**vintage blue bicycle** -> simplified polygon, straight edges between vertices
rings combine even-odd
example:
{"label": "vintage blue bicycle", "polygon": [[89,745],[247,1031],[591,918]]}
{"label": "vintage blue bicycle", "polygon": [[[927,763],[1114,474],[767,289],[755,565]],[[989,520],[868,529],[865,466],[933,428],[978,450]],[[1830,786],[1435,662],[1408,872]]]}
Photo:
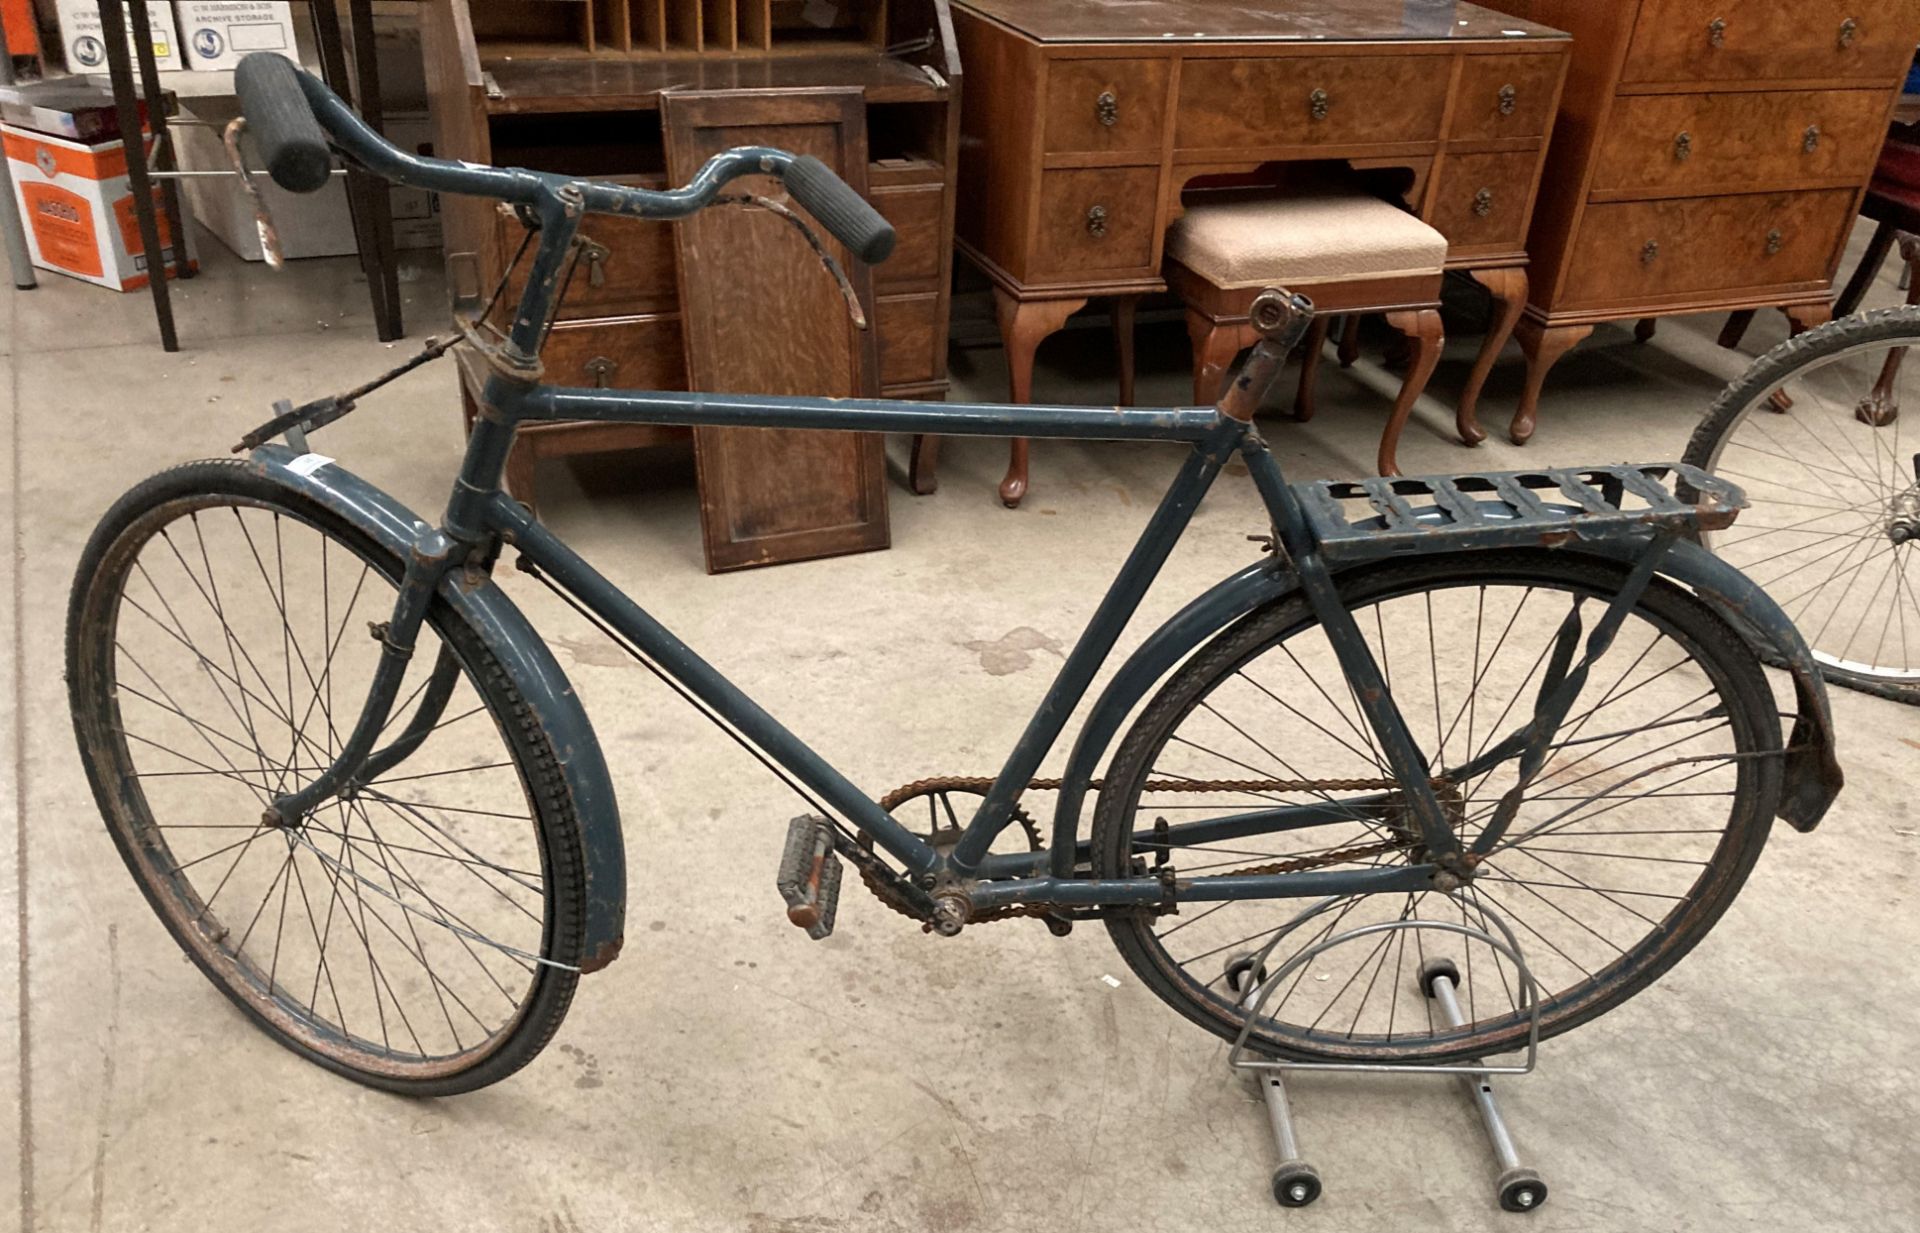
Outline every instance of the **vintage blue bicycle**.
{"label": "vintage blue bicycle", "polygon": [[[893,242],[888,225],[819,161],[761,147],[718,155],[683,189],[658,191],[412,156],[386,143],[320,83],[270,54],[240,66],[244,124],[276,182],[306,192],[326,182],[333,152],[393,182],[508,202],[537,240],[510,329],[489,333],[484,310],[464,319],[460,336],[489,374],[457,482],[435,526],[310,446],[365,390],[289,407],[245,439],[245,458],[189,463],[145,480],[110,509],[83,554],[70,608],[68,670],[76,737],[109,831],[156,913],[205,975],[279,1042],[338,1073],[395,1092],[449,1094],[496,1082],[532,1059],[558,1029],[581,974],[606,966],[621,949],[628,865],[611,776],[588,719],[553,653],[495,578],[503,559],[560,594],[804,797],[774,878],[796,925],[830,932],[845,865],[886,905],[939,937],[1029,918],[1060,934],[1099,919],[1139,979],[1191,1021],[1275,1058],[1430,1065],[1502,1052],[1607,1012],[1653,981],[1706,935],[1742,886],[1776,817],[1811,830],[1841,787],[1823,685],[1794,626],[1753,583],[1694,543],[1735,516],[1739,490],[1684,464],[1287,484],[1253,414],[1312,313],[1304,300],[1270,290],[1254,309],[1262,337],[1217,408],[1143,409],[976,405],[561,388],[541,383],[540,344],[594,215],[677,220],[715,203],[785,210],[780,189],[833,235],[822,257],[883,261]],[[503,463],[520,425],[578,420],[1163,441],[1178,471],[997,776],[923,779],[878,798],[840,773],[500,490]],[[1058,779],[1035,779],[1210,484],[1231,461],[1243,461],[1272,521],[1263,551],[1146,636],[1086,709]],[[1469,930],[1363,929],[1370,922],[1465,921],[1467,908],[1497,912],[1527,949],[1529,974]],[[1262,949],[1273,969],[1318,948],[1252,1010],[1229,968]],[[1461,1022],[1438,1021],[1415,976],[1433,960],[1458,969]],[[1761,662],[1783,664],[1795,703],[1784,716]],[[1342,904],[1283,934],[1311,900]],[[1341,927],[1363,941],[1321,947]]]}

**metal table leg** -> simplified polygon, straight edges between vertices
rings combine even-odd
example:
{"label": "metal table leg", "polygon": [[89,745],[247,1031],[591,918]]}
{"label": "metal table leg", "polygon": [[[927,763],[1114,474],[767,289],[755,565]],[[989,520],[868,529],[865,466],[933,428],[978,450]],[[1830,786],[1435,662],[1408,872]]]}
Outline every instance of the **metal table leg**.
{"label": "metal table leg", "polygon": [[[135,62],[140,76],[140,94],[147,102],[147,123],[154,135],[154,167],[158,170],[178,170],[177,161],[172,150],[168,119],[154,54],[148,13],[145,4],[133,4],[128,11],[134,44]],[[174,255],[173,268],[176,278],[185,279],[192,277],[177,183],[170,179],[162,179],[160,189]],[[149,253],[149,268],[164,276],[164,253],[157,257]],[[142,145],[141,153],[144,166],[144,149]]]}
{"label": "metal table leg", "polygon": [[[387,342],[402,337],[397,276],[394,266],[391,208],[385,181],[349,166],[346,191],[362,268],[367,276],[378,337]],[[379,107],[377,69],[367,66],[373,58],[370,0],[351,0],[357,48],[356,65],[361,69],[360,90],[350,87],[341,25],[333,3],[312,5],[315,32],[320,54],[323,79],[341,96],[352,99],[370,125],[380,132],[383,125]]]}
{"label": "metal table leg", "polygon": [[[99,0],[102,30],[119,127],[127,155],[129,182],[137,221],[147,259],[149,285],[164,351],[175,352],[179,349],[153,198],[153,191],[146,164],[142,128],[137,109],[124,0]],[[150,108],[158,104],[150,100]]]}
{"label": "metal table leg", "polygon": [[[37,280],[25,236],[9,165],[4,158],[0,158],[0,241],[4,242],[15,288],[23,290],[36,288]],[[12,86],[15,82],[11,52],[7,42],[4,25],[0,25],[0,85]]]}

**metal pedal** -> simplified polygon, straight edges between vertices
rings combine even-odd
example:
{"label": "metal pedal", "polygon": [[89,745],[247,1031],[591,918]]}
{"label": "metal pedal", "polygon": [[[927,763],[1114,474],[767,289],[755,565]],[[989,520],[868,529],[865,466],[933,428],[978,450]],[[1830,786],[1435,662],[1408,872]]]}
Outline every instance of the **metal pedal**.
{"label": "metal pedal", "polygon": [[814,815],[803,815],[791,819],[775,885],[786,902],[788,919],[816,940],[827,938],[833,930],[843,865],[836,853],[834,831],[827,819]]}

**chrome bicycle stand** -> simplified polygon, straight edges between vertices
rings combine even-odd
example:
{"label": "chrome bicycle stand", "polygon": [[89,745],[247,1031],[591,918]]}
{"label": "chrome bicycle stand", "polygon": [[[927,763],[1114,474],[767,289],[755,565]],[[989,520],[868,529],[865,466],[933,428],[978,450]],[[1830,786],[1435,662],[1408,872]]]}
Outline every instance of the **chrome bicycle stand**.
{"label": "chrome bicycle stand", "polygon": [[[1548,1190],[1538,1173],[1522,1164],[1512,1135],[1495,1098],[1491,1076],[1531,1073],[1537,1061],[1539,1017],[1538,989],[1512,931],[1498,915],[1481,904],[1454,896],[1454,901],[1482,922],[1479,927],[1440,921],[1400,920],[1366,925],[1337,934],[1302,950],[1269,975],[1264,966],[1267,956],[1287,936],[1312,919],[1351,903],[1353,896],[1334,896],[1306,910],[1276,933],[1260,951],[1228,960],[1228,986],[1239,993],[1241,979],[1250,976],[1242,1001],[1250,1013],[1228,1059],[1235,1071],[1251,1073],[1259,1083],[1279,1161],[1271,1180],[1275,1201],[1288,1208],[1311,1205],[1323,1191],[1319,1172],[1302,1156],[1283,1075],[1287,1070],[1443,1074],[1456,1075],[1474,1101],[1498,1167],[1496,1194],[1501,1208],[1514,1212],[1533,1211],[1545,1203]],[[1247,1043],[1252,1024],[1271,992],[1322,952],[1370,935],[1413,929],[1432,930],[1486,945],[1514,965],[1524,1009],[1531,1015],[1525,1061],[1516,1065],[1435,1065],[1297,1062],[1252,1055]],[[1434,1002],[1448,1028],[1466,1025],[1456,994],[1460,972],[1451,960],[1436,957],[1423,963],[1416,977],[1423,994]]]}

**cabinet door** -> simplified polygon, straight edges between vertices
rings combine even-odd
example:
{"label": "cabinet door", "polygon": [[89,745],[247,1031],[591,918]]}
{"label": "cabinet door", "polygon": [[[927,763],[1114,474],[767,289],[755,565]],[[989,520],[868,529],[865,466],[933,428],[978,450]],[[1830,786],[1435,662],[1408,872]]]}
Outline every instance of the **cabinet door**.
{"label": "cabinet door", "polygon": [[[766,210],[710,209],[678,224],[676,240],[690,385],[694,390],[785,395],[872,396],[878,387],[874,332],[855,328],[837,285],[789,223]],[[694,432],[708,570],[714,572],[887,547],[888,533],[883,439],[877,434],[797,430],[699,427]],[[683,184],[712,154],[741,145],[769,145],[816,156],[864,194],[867,162],[864,101],[860,90],[768,90],[665,93],[662,98],[669,178]],[[873,301],[869,271],[824,232],[822,240],[846,269],[871,317]],[[771,177],[746,177],[733,190],[777,197],[782,189]]]}

